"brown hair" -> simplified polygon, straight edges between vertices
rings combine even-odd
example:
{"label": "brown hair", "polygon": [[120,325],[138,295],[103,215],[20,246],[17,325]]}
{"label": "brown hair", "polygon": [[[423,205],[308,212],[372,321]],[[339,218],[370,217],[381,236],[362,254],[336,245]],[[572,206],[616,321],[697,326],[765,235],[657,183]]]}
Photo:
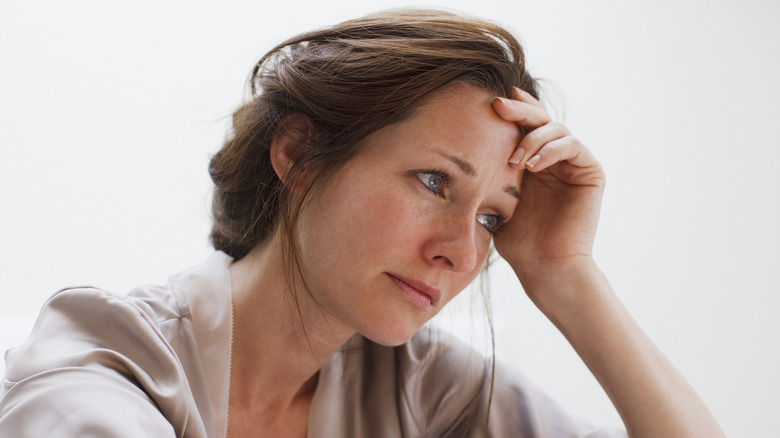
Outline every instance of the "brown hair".
{"label": "brown hair", "polygon": [[[273,48],[257,63],[250,78],[251,98],[234,113],[232,133],[222,148],[211,160],[209,171],[214,182],[212,244],[237,260],[243,257],[281,225],[289,243],[290,261],[295,262],[295,224],[306,197],[310,196],[359,151],[362,139],[383,127],[409,117],[428,95],[454,82],[476,85],[506,97],[511,96],[513,87],[517,86],[537,97],[536,82],[525,69],[522,46],[512,34],[496,24],[437,10],[402,9],[381,12],[294,37]],[[299,158],[289,171],[289,181],[299,180],[302,169],[306,169],[304,199],[292,206],[290,193],[271,166],[269,146],[281,120],[292,114],[303,115],[308,127]]]}

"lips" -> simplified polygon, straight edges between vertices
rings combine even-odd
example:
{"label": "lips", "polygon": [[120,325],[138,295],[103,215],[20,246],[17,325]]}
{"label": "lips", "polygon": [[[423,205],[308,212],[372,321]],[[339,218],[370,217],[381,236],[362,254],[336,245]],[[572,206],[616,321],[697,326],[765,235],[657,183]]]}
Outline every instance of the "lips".
{"label": "lips", "polygon": [[424,310],[427,310],[434,306],[441,298],[441,292],[435,287],[424,282],[408,278],[393,274],[386,273],[402,292],[406,299],[416,306]]}

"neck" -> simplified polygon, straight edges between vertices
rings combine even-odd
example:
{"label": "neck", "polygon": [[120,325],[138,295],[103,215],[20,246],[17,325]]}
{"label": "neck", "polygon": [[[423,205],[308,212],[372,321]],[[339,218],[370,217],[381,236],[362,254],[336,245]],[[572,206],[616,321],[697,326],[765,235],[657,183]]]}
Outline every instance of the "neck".
{"label": "neck", "polygon": [[281,240],[277,233],[274,238],[256,248],[243,258],[230,266],[233,294],[233,339],[231,367],[231,402],[260,411],[281,410],[280,414],[303,399],[310,400],[316,388],[318,371],[331,355],[352,336],[355,332],[321,310],[297,279],[294,292],[290,291],[284,278]]}

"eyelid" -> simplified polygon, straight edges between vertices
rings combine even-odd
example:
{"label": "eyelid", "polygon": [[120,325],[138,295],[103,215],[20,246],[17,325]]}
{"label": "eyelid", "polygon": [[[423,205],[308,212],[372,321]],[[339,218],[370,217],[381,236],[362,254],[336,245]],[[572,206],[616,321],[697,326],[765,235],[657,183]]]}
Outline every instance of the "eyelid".
{"label": "eyelid", "polygon": [[[444,198],[444,193],[442,193],[442,188],[447,187],[450,182],[450,177],[448,173],[440,169],[418,169],[411,172],[426,188],[428,190]],[[480,223],[493,237],[502,231],[508,221],[508,217],[505,215],[498,212],[493,213],[481,213],[476,216],[490,216],[496,218],[496,225],[492,230],[485,227]],[[441,179],[441,186],[435,191],[430,189],[420,177],[420,175],[435,175]]]}
{"label": "eyelid", "polygon": [[[412,171],[413,175],[430,191],[440,196],[443,196],[441,189],[448,186],[450,179],[449,174],[441,170],[437,169],[424,169],[422,170],[416,170]],[[422,175],[435,175],[441,180],[441,184],[437,190],[433,190],[425,184],[425,182],[419,177]]]}
{"label": "eyelid", "polygon": [[499,213],[493,214],[479,214],[476,216],[489,216],[495,218],[496,222],[495,226],[492,229],[484,226],[479,220],[476,221],[493,236],[495,236],[503,230],[506,225],[508,221],[507,217]]}
{"label": "eyelid", "polygon": [[442,170],[438,169],[426,169],[428,170],[422,170],[417,172],[420,173],[424,173],[433,174],[441,178],[442,179],[442,183],[446,184],[445,185],[449,183],[450,179],[449,174],[446,172]]}

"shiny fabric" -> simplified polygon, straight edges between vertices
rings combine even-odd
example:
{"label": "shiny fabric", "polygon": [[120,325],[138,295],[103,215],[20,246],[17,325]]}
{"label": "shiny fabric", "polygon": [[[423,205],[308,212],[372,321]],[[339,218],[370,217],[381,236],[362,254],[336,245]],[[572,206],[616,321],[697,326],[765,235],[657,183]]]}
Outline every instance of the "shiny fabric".
{"label": "shiny fabric", "polygon": [[[229,266],[232,258],[218,251],[204,264],[172,277],[167,285],[139,287],[126,296],[116,296],[89,286],[58,291],[45,305],[27,342],[6,353],[7,370],[0,391],[0,437],[159,437],[224,438],[227,424],[232,323]],[[309,417],[308,437],[575,437],[625,436],[625,432],[594,429],[569,417],[551,400],[513,372],[499,366],[496,370],[490,417],[487,422],[489,382],[483,357],[445,334],[424,328],[403,346],[393,348],[380,346],[357,335],[335,354],[321,370]]]}

